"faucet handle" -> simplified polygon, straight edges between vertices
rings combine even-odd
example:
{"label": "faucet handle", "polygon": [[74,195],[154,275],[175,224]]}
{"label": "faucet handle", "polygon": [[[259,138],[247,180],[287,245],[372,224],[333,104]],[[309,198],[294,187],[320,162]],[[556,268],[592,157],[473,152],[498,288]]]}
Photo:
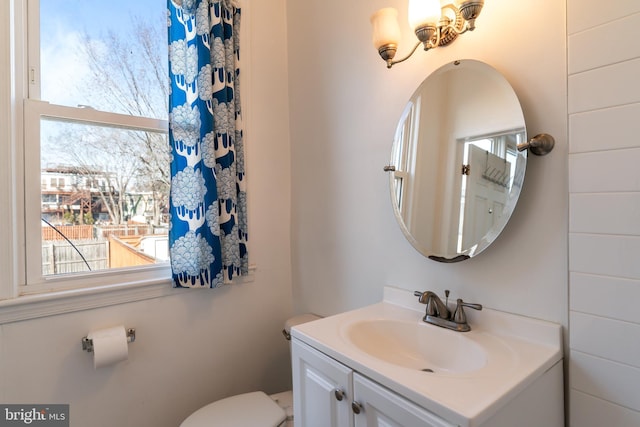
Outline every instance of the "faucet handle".
{"label": "faucet handle", "polygon": [[466,315],[463,308],[464,307],[472,308],[476,310],[482,310],[482,304],[466,303],[461,299],[457,299],[457,303],[455,311],[453,317],[453,321],[458,324],[466,324],[467,322]]}

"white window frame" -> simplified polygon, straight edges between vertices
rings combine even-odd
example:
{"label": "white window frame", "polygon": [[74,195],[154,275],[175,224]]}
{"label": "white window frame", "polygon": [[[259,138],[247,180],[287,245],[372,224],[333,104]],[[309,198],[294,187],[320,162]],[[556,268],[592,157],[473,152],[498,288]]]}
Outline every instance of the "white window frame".
{"label": "white window frame", "polygon": [[41,237],[40,218],[41,214],[40,141],[40,123],[46,118],[84,124],[124,128],[138,131],[166,133],[168,128],[168,121],[100,111],[92,109],[62,106],[27,98],[24,102],[24,139],[25,153],[39,153],[28,160],[28,171],[25,167],[24,189],[25,201],[24,215],[27,226],[25,232],[25,252],[29,254],[25,259],[26,279],[20,288],[20,294],[29,294],[59,290],[92,287],[124,282],[141,282],[152,280],[170,279],[171,275],[168,263],[141,267],[101,270],[97,272],[42,276],[42,262]]}
{"label": "white window frame", "polygon": [[[27,39],[28,95],[24,101],[24,140],[25,166],[24,170],[25,218],[25,280],[21,287],[20,294],[47,292],[58,290],[101,286],[124,282],[142,282],[151,280],[170,279],[171,275],[168,263],[143,267],[104,270],[92,273],[77,273],[65,275],[42,276],[41,228],[40,230],[41,203],[39,186],[40,178],[40,124],[45,118],[91,125],[114,127],[149,132],[168,133],[168,121],[101,111],[95,109],[57,105],[41,100],[40,45],[40,0],[27,0],[27,24],[26,35]],[[39,153],[35,157],[27,153]]]}
{"label": "white window frame", "polygon": [[[184,294],[184,290],[172,288],[169,270],[156,269],[160,274],[135,275],[130,272],[109,270],[89,275],[79,276],[76,283],[69,277],[57,277],[43,283],[26,284],[26,226],[25,193],[27,184],[24,172],[24,130],[29,128],[24,117],[25,110],[39,117],[64,117],[64,108],[34,100],[25,101],[29,90],[27,52],[27,8],[29,0],[0,0],[0,217],[4,221],[0,227],[0,324],[160,297]],[[243,43],[245,52],[251,52],[251,2],[243,2]],[[247,55],[243,61],[245,68],[243,98],[251,91],[251,56]],[[253,263],[249,268],[249,274],[233,280],[237,283],[249,283],[254,281],[257,268]],[[251,106],[243,102],[245,130],[249,129],[252,118]],[[89,122],[99,123],[113,113],[105,113],[92,117],[84,117]],[[41,192],[39,175],[37,173],[37,196]],[[247,136],[245,146],[251,141]],[[156,129],[157,123],[150,126]]]}
{"label": "white window frame", "polygon": [[[28,52],[28,37],[38,36],[39,26],[38,0],[11,0],[0,2],[0,63],[9,64],[0,68],[0,192],[0,215],[6,223],[0,229],[0,324],[9,322],[175,294],[178,290],[171,288],[171,276],[169,263],[154,266],[107,270],[86,274],[42,276],[40,215],[41,211],[40,142],[40,123],[42,118],[58,119],[93,125],[106,125],[142,131],[167,132],[168,121],[51,104],[37,99],[39,92],[38,57],[40,47],[36,44],[36,52]],[[31,173],[27,173],[26,162]]]}

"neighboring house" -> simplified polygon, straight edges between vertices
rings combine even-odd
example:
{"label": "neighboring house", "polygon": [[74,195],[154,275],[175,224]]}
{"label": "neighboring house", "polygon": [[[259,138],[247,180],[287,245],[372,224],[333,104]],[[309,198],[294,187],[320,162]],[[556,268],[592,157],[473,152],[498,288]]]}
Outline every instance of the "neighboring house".
{"label": "neighboring house", "polygon": [[[108,211],[101,198],[101,194],[110,194],[116,200],[119,196],[113,188],[109,188],[103,171],[97,170],[90,174],[74,166],[58,166],[41,169],[41,212],[44,219],[54,224],[62,224],[70,222],[65,217],[65,213],[72,213],[80,225],[85,223],[85,214],[90,212],[94,222],[108,224],[112,222]],[[141,223],[149,223],[154,217],[154,201],[152,192],[130,192],[125,195],[127,219]]]}

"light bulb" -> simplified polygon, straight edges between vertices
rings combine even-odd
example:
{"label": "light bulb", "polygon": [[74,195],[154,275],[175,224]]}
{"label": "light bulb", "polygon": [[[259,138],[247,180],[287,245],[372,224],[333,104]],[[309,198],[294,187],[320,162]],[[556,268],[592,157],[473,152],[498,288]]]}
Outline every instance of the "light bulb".
{"label": "light bulb", "polygon": [[441,9],[440,0],[409,0],[408,11],[409,23],[411,28],[415,29],[429,24],[433,26],[437,25],[441,15]]}

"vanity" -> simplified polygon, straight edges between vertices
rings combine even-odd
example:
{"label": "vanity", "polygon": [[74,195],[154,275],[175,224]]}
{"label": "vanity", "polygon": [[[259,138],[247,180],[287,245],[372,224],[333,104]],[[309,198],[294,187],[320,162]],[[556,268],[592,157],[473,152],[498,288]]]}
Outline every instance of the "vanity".
{"label": "vanity", "polygon": [[459,332],[423,322],[425,308],[410,291],[387,287],[380,303],[297,326],[291,330],[294,403],[294,418],[297,426],[306,427],[378,426],[431,427],[560,427],[564,425],[564,415],[561,325],[489,309],[467,313],[471,331]]}

